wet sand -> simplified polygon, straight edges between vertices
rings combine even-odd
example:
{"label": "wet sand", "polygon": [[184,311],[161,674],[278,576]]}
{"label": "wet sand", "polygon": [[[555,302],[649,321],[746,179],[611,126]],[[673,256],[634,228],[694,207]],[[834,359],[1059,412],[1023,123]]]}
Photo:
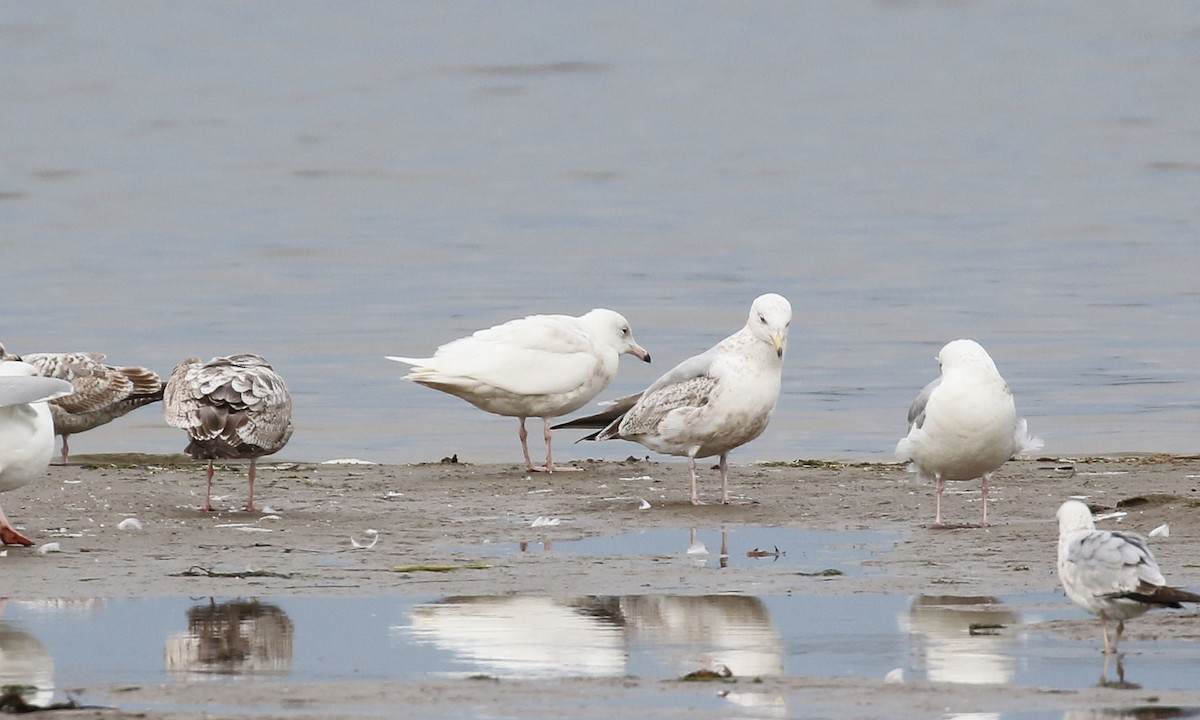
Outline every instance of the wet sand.
{"label": "wet sand", "polygon": [[[1170,583],[1200,588],[1200,462],[1195,458],[1042,459],[1008,463],[993,480],[990,528],[932,529],[933,489],[900,466],[815,463],[731,467],[732,506],[688,504],[686,468],[678,462],[578,462],[583,472],[528,475],[515,465],[330,465],[279,461],[261,466],[255,500],[269,513],[201,512],[203,468],[181,457],[80,456],[68,467],[51,467],[44,481],[4,495],[5,512],[40,546],[57,542],[60,552],[10,547],[0,561],[3,595],[14,599],[189,596],[570,595],[742,593],[752,595],[874,593],[988,595],[1059,592],[1055,573],[1056,507],[1068,496],[1085,495],[1095,508],[1126,510],[1124,519],[1101,524],[1145,533],[1166,521],[1171,536],[1152,543]],[[1200,691],[1145,692],[1107,688],[1072,690],[916,683],[886,685],[880,680],[785,676],[724,686],[630,678],[604,680],[375,682],[290,685],[239,683],[236,696],[224,692],[222,716],[294,717],[297,713],[323,717],[386,716],[407,705],[411,714],[441,718],[479,713],[590,717],[608,716],[616,703],[625,717],[724,717],[730,707],[711,701],[717,692],[747,692],[784,701],[790,713],[869,717],[976,711],[1063,711],[1074,708],[1156,706],[1200,707]],[[795,564],[768,563],[703,572],[663,572],[651,565],[601,558],[587,562],[544,551],[483,558],[477,550],[484,542],[537,544],[653,529],[722,528],[776,526],[816,530],[876,530],[899,538],[865,561],[874,571],[831,577],[798,576]],[[200,705],[212,698],[212,685],[181,684],[83,688],[82,701],[124,707]],[[1191,610],[1153,613],[1130,623],[1125,636],[1130,643],[1164,637],[1200,643],[1200,624]],[[952,483],[942,506],[948,523],[979,522],[979,482]],[[216,507],[240,507],[246,499],[245,465],[220,467],[213,487]],[[1099,631],[1094,619],[1081,612],[1038,628],[1057,636],[1095,641],[1100,672]],[[65,713],[90,717],[192,718],[203,712],[87,711]],[[712,500],[719,491],[716,472],[704,470],[700,496]],[[351,537],[367,542],[370,528],[379,533],[373,548],[355,548]],[[118,529],[122,519],[137,517],[142,529]],[[538,517],[558,519],[557,526],[530,527]],[[731,555],[753,549],[732,546]]]}

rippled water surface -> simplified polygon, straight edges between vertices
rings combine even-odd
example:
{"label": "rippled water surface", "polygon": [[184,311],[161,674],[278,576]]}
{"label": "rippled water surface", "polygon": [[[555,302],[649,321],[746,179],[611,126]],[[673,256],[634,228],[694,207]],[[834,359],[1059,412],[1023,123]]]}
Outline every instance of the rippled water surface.
{"label": "rippled water surface", "polygon": [[[458,400],[396,380],[403,370],[382,356],[430,352],[440,343],[517,315],[610,307],[625,313],[656,362],[648,367],[627,358],[607,397],[639,389],[675,363],[740,327],[752,297],[769,290],[787,294],[796,309],[779,408],[769,431],[732,460],[889,457],[913,395],[938,371],[932,357],[947,340],[970,335],[989,348],[1048,452],[1195,451],[1200,408],[1200,252],[1200,135],[1200,16],[1188,2],[943,3],[917,2],[716,3],[290,3],[286,13],[264,4],[12,3],[0,18],[0,282],[4,295],[0,340],[14,352],[87,349],[167,373],[181,358],[255,350],[272,360],[294,390],[297,430],[284,456],[309,460],[349,456],[387,462],[519,459],[515,421],[484,415]],[[75,452],[179,451],[183,436],[146,409],[73,442]],[[628,443],[570,447],[565,432],[558,458],[645,454]]]}

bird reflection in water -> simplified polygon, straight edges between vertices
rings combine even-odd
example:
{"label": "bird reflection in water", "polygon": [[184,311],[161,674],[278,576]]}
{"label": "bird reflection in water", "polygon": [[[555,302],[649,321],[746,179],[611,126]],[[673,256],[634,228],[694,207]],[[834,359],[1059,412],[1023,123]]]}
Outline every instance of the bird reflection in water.
{"label": "bird reflection in water", "polygon": [[[25,688],[20,694],[22,702],[45,708],[53,700],[55,664],[52,657],[44,645],[36,637],[0,619],[0,689],[11,686]],[[0,616],[8,600],[0,597]]]}
{"label": "bird reflection in water", "polygon": [[294,627],[288,616],[277,606],[252,600],[240,600],[218,603],[211,599],[206,603],[195,605],[187,611],[188,632],[169,635],[166,646],[166,666],[169,671],[206,675],[241,674],[283,674],[290,671],[293,649]]}
{"label": "bird reflection in water", "polygon": [[1011,646],[1013,637],[1007,629],[1018,625],[1018,615],[1002,607],[998,598],[983,596],[951,596],[917,595],[910,605],[908,613],[898,616],[898,625],[915,638],[914,649],[916,664],[924,667],[927,678],[932,681],[965,684],[1007,684],[1014,678],[1015,660]]}

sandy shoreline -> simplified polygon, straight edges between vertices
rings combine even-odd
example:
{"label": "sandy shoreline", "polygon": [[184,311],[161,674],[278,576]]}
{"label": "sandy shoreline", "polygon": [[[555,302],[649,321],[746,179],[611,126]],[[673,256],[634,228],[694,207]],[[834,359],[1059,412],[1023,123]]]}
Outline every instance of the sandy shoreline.
{"label": "sandy shoreline", "polygon": [[[57,542],[60,553],[10,547],[0,563],[6,596],[16,599],[188,596],[569,595],[705,594],[733,592],[752,595],[876,593],[986,595],[1059,592],[1054,567],[1057,504],[1070,495],[1085,495],[1096,506],[1127,511],[1119,527],[1145,532],[1167,521],[1172,535],[1153,545],[1170,583],[1200,588],[1200,462],[1193,458],[1046,459],[1008,463],[994,481],[989,529],[932,530],[921,526],[933,516],[933,489],[899,466],[820,463],[731,467],[731,492],[741,505],[694,507],[687,502],[686,468],[681,464],[642,461],[578,463],[584,472],[530,476],[509,465],[318,465],[283,461],[263,464],[256,499],[273,514],[201,513],[202,467],[179,457],[90,456],[49,470],[46,479],[3,497],[8,516],[40,546]],[[724,526],[873,531],[896,538],[873,551],[863,564],[872,570],[828,578],[798,576],[795,563],[728,567],[718,572],[671,573],[640,562],[569,562],[551,552],[483,557],[484,543],[542,543],[657,529],[716,528]],[[260,717],[299,712],[327,716],[373,714],[367,707],[421,697],[430,716],[453,716],[459,703],[491,702],[515,710],[542,693],[595,698],[595,716],[605,715],[604,703],[648,694],[714,692],[630,678],[618,681],[515,682],[484,689],[465,683],[372,683],[293,688],[285,707],[274,692],[240,684],[239,710]],[[849,679],[783,677],[754,688],[792,698],[787,707],[837,706],[837,716],[876,716],[880,709],[900,703],[914,713],[939,712],[955,703],[991,711],[1138,703],[1107,688],[1049,693],[1037,689],[913,684],[898,686]],[[1200,642],[1200,628],[1192,611],[1151,614],[1131,624],[1126,636],[1137,641],[1161,636]],[[86,700],[116,705],[189,705],[187,685],[114,691],[110,688],[87,688]],[[977,522],[979,511],[978,482],[952,484],[943,507],[948,522]],[[217,507],[239,506],[246,496],[244,465],[221,468],[214,486]],[[1096,623],[1080,613],[1049,628],[1067,638],[1096,638]],[[1161,703],[1200,707],[1200,691],[1154,692]],[[709,500],[718,494],[716,473],[704,472],[700,495]],[[369,549],[355,548],[350,537],[369,541],[368,529],[378,530],[378,542]],[[420,566],[477,566],[452,572],[425,572]],[[140,531],[117,528],[129,516],[140,520]],[[138,717],[194,717],[153,710]],[[531,527],[538,517],[557,519],[557,525]],[[664,716],[658,700],[647,716]]]}

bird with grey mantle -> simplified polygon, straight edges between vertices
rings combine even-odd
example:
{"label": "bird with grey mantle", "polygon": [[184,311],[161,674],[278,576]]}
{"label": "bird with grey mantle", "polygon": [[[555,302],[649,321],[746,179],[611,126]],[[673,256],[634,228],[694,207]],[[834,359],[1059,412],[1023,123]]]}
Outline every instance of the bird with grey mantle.
{"label": "bird with grey mantle", "polygon": [[[1200,603],[1200,595],[1168,585],[1144,537],[1132,532],[1097,530],[1090,507],[1077,500],[1068,500],[1061,505],[1056,514],[1059,524],[1057,567],[1060,581],[1069,598],[1078,606],[1098,617],[1103,635],[1106,655],[1116,654],[1126,620],[1138,617],[1154,608],[1181,608],[1183,602]],[[1115,636],[1110,643],[1108,621],[1117,621]]]}
{"label": "bird with grey mantle", "polygon": [[697,490],[696,459],[718,455],[722,487],[721,504],[728,504],[728,452],[757,438],[765,430],[778,401],[786,343],[792,312],[790,304],[782,295],[768,293],[754,299],[745,326],[705,352],[684,360],[640,393],[615,400],[606,411],[559,425],[555,427],[603,428],[582,440],[626,439],[660,453],[688,458],[692,504],[701,504]]}

